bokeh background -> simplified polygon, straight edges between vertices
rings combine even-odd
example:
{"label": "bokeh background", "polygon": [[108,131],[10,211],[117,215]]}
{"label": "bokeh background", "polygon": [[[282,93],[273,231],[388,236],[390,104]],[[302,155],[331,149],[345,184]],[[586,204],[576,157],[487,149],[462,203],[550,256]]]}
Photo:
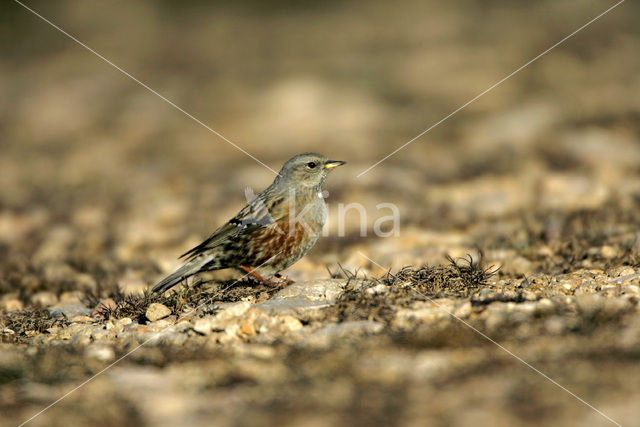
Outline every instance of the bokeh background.
{"label": "bokeh background", "polygon": [[[66,0],[24,3],[275,170],[296,152],[317,151],[349,163],[332,174],[328,182],[330,211],[335,215],[338,203],[360,203],[366,207],[368,225],[389,212],[376,210],[377,203],[392,202],[400,208],[401,234],[396,238],[361,237],[356,212],[348,215],[345,238],[337,235],[337,221],[329,223],[329,235],[290,272],[297,279],[325,277],[340,266],[374,275],[384,272],[357,253],[361,251],[385,267],[443,263],[446,256],[483,255],[501,269],[498,278],[520,280],[531,274],[564,274],[581,269],[609,269],[638,264],[637,226],[640,191],[640,6],[627,1],[360,178],[359,173],[614,4],[609,1],[370,1],[273,1],[207,2]],[[62,304],[70,294],[115,287],[137,294],[177,266],[176,256],[197,243],[243,206],[246,186],[259,191],[271,183],[273,173],[13,1],[0,5],[0,285],[3,312]],[[441,402],[439,413],[422,413],[417,403],[385,405],[388,389],[375,389],[373,414],[420,425],[425,420],[446,425],[531,423],[563,417],[597,423],[604,420],[576,402],[540,398],[534,411],[512,393],[526,393],[523,383],[495,398],[496,405],[473,405],[483,383],[469,382],[468,398]],[[309,403],[290,407],[297,417],[265,418],[324,425],[324,415],[351,411]],[[6,388],[15,421],[39,405],[31,391],[32,407],[13,395],[15,380]],[[98,422],[153,421],[163,421],[130,407]],[[353,397],[351,421],[366,422],[371,406]],[[628,391],[634,385],[623,386],[625,364],[611,385]],[[87,421],[91,409],[71,421]],[[584,376],[578,373],[568,381],[577,385]],[[616,413],[623,420],[632,413],[625,409]],[[584,393],[593,383],[576,386]],[[38,378],[23,379],[37,385]]]}

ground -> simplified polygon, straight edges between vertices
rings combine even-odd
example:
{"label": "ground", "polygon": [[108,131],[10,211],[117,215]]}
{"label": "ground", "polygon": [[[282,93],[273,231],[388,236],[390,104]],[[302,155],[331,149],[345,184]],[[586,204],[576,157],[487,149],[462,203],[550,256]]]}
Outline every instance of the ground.
{"label": "ground", "polygon": [[[297,283],[276,289],[229,272],[203,275],[163,295],[151,295],[148,288],[180,265],[177,256],[201,241],[244,205],[246,187],[258,192],[274,179],[271,171],[15,3],[1,5],[3,19],[0,100],[0,339],[0,411],[4,423],[17,425],[64,398],[31,420],[31,425],[365,425],[633,425],[640,416],[640,102],[638,5],[623,3],[368,172],[370,166],[608,8],[612,2],[370,2],[242,2],[232,5],[71,1],[27,5],[273,169],[298,152],[316,151],[349,163],[328,177],[329,225],[316,247],[286,273]],[[375,222],[390,213],[379,204],[398,206],[399,233],[386,237],[374,234]],[[363,206],[364,218],[353,208],[340,220],[341,209],[352,202]]]}

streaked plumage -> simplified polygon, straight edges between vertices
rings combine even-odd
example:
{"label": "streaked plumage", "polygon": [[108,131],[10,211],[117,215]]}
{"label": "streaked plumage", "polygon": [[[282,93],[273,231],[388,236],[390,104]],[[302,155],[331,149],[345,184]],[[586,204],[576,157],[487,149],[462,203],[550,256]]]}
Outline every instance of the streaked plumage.
{"label": "streaked plumage", "polygon": [[229,268],[252,274],[261,279],[270,277],[287,268],[301,258],[313,247],[320,235],[326,219],[326,205],[321,195],[323,185],[330,170],[346,162],[327,160],[325,156],[314,153],[302,153],[286,162],[272,184],[252,200],[235,216],[200,244],[182,255],[187,261],[183,266],[160,282],[152,290],[156,292],[164,292],[186,278],[201,272]]}

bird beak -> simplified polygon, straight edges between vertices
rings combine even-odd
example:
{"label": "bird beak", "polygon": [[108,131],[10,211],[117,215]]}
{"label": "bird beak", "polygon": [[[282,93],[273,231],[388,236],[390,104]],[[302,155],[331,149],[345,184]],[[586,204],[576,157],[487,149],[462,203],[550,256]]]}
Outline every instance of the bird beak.
{"label": "bird beak", "polygon": [[325,162],[324,167],[326,169],[330,169],[346,164],[346,162],[345,161],[329,160]]}

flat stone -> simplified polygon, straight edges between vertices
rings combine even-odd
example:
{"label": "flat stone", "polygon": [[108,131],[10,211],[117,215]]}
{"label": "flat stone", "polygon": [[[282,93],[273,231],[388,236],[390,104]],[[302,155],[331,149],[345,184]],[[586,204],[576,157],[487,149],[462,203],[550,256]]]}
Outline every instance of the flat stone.
{"label": "flat stone", "polygon": [[272,300],[283,299],[288,299],[292,298],[319,301],[325,301],[332,303],[344,292],[345,280],[341,279],[320,279],[308,281],[297,282],[286,287],[275,294]]}
{"label": "flat stone", "polygon": [[272,299],[256,305],[256,306],[271,315],[301,315],[309,313],[309,312],[328,307],[332,305],[332,303],[327,301],[318,301],[294,298],[288,299]]}
{"label": "flat stone", "polygon": [[77,316],[89,316],[93,310],[81,305],[64,305],[62,306],[55,306],[48,309],[47,311],[51,316],[56,317],[64,317],[68,319],[71,319]]}
{"label": "flat stone", "polygon": [[344,291],[345,281],[338,279],[323,279],[295,283],[281,290],[277,293],[269,300],[255,306],[272,315],[289,315],[298,316],[327,307],[335,303],[337,299]]}

